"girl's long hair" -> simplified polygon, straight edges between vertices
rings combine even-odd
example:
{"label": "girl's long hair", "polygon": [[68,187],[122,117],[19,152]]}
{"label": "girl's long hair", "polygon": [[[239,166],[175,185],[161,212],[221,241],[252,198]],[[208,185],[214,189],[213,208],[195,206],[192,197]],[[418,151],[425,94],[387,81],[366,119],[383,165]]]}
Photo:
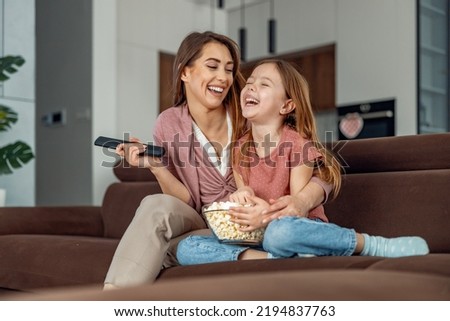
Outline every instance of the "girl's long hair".
{"label": "girl's long hair", "polygon": [[184,83],[181,79],[183,69],[187,66],[192,66],[195,61],[202,55],[202,51],[205,45],[209,43],[214,42],[225,45],[229,51],[233,61],[233,83],[228,93],[223,102],[229,113],[233,124],[233,133],[232,142],[236,142],[243,134],[247,123],[240,111],[240,93],[245,83],[245,80],[240,71],[240,51],[236,42],[225,35],[218,34],[210,31],[204,32],[194,32],[187,35],[181,43],[174,61],[173,68],[173,106],[179,106],[184,105],[187,101],[186,93]]}
{"label": "girl's long hair", "polygon": [[[323,157],[321,162],[315,165],[315,174],[325,182],[332,185],[333,197],[336,197],[339,192],[341,185],[341,172],[342,168],[338,160],[321,143],[317,135],[317,129],[310,99],[309,86],[305,78],[296,70],[294,66],[284,60],[276,59],[266,59],[257,63],[256,67],[263,64],[274,64],[280,74],[287,98],[292,100],[295,104],[296,108],[284,118],[284,125],[288,126],[295,130],[303,137],[311,141]],[[250,151],[253,144],[251,129],[246,135],[245,142],[242,143],[239,150],[235,150],[233,161],[233,166],[249,164],[242,159],[251,159]],[[243,177],[245,182],[245,171]]]}

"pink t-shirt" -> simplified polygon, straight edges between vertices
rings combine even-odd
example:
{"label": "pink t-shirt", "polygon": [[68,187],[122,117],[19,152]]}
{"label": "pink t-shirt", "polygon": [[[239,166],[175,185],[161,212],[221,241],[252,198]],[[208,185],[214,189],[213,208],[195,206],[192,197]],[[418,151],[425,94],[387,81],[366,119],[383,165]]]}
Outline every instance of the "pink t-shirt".
{"label": "pink t-shirt", "polygon": [[[249,158],[245,159],[249,163],[249,167],[241,166],[237,169],[239,174],[244,177],[248,176],[248,184],[254,191],[256,196],[268,201],[270,199],[276,199],[282,196],[290,194],[290,170],[295,167],[304,164],[311,163],[323,157],[309,140],[302,138],[299,133],[285,126],[277,146],[270,154],[262,158],[258,157],[254,148],[249,147]],[[318,218],[324,221],[329,222],[324,212],[324,207],[321,205],[310,211],[308,217],[312,219]],[[243,143],[247,136],[244,136],[240,141],[239,146]]]}

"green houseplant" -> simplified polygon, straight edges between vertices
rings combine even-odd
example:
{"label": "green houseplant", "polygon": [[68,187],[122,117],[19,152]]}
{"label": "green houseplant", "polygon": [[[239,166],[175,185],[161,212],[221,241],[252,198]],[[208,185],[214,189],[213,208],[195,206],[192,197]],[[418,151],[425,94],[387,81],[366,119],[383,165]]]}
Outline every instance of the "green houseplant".
{"label": "green houseplant", "polygon": [[[18,140],[5,146],[0,146],[0,175],[12,174],[14,169],[18,169],[35,157],[32,152],[32,151],[30,146],[24,142]],[[5,56],[0,58],[0,81],[3,82],[9,79],[9,75],[17,72],[19,67],[23,65],[26,61],[20,56]],[[8,107],[0,104],[0,133],[9,130],[18,119],[18,114]]]}

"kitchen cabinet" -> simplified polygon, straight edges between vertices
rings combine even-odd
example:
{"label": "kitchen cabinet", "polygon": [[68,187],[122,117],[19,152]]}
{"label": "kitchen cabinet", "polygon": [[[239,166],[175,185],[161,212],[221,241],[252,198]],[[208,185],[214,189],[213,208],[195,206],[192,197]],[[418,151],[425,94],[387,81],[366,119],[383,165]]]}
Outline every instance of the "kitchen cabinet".
{"label": "kitchen cabinet", "polygon": [[160,108],[159,113],[172,106],[173,106],[173,92],[172,88],[173,74],[173,64],[175,59],[175,55],[168,53],[159,52],[159,69],[160,67],[159,76],[159,102]]}

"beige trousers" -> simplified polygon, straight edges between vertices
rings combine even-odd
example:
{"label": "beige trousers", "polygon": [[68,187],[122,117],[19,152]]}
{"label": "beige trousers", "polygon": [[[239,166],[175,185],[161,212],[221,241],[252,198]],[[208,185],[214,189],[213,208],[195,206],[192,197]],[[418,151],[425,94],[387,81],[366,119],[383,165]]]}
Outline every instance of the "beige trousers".
{"label": "beige trousers", "polygon": [[120,287],[125,287],[154,281],[162,268],[170,267],[178,264],[176,257],[176,248],[179,241],[192,234],[210,234],[203,219],[192,207],[172,196],[163,194],[155,194],[144,198],[136,212],[135,216],[124,234],[117,248],[106,277],[105,282]]}

